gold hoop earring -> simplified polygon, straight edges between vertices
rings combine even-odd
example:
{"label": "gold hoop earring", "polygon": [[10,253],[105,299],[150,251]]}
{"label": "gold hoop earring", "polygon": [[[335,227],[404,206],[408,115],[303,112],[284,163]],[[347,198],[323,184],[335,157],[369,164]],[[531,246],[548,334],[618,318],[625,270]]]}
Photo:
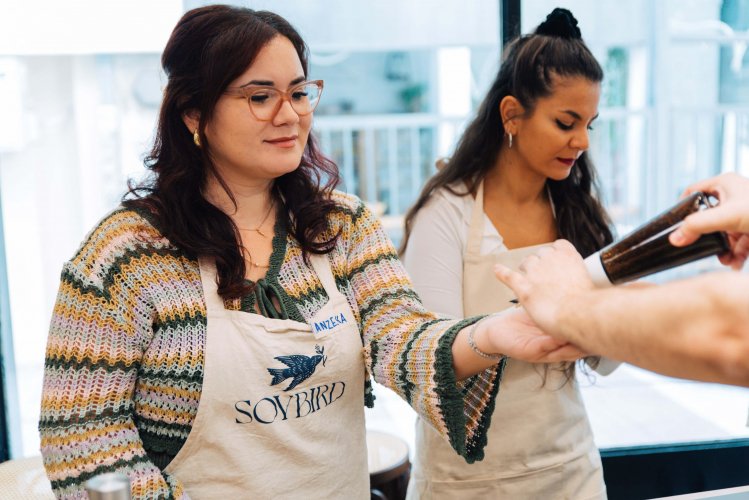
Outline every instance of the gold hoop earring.
{"label": "gold hoop earring", "polygon": [[199,130],[196,128],[193,134],[193,140],[196,146],[199,148],[201,147],[201,143],[200,139]]}
{"label": "gold hoop earring", "polygon": [[508,147],[511,148],[512,148],[513,144],[513,134],[509,133],[508,134],[509,143]]}

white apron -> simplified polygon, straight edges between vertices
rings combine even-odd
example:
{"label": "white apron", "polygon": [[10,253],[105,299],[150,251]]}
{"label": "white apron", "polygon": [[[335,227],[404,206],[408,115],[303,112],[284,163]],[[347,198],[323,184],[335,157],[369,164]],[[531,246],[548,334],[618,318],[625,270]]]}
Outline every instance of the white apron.
{"label": "white apron", "polygon": [[[543,366],[508,359],[496,401],[483,461],[467,464],[436,431],[421,419],[417,419],[415,460],[408,495],[409,499],[562,499],[581,500],[606,498],[601,462],[578,388],[574,380],[565,383],[565,375],[550,366],[543,386]],[[483,209],[483,182],[479,187],[472,213],[464,262],[463,291],[464,316],[470,316],[497,312],[509,307],[515,294],[495,278],[493,267],[498,262],[516,270],[524,257],[537,251],[540,246],[520,248],[493,255],[481,255],[481,243],[485,217]]]}
{"label": "white apron", "polygon": [[313,319],[310,325],[291,320],[270,319],[260,315],[226,309],[217,291],[215,266],[211,262],[199,260],[207,311],[207,330],[202,391],[198,411],[185,444],[165,470],[181,481],[191,499],[287,498],[322,499],[368,499],[370,495],[363,400],[365,371],[361,339],[354,316],[344,296],[337,290],[327,256],[312,255],[311,262],[329,297],[329,301]]}

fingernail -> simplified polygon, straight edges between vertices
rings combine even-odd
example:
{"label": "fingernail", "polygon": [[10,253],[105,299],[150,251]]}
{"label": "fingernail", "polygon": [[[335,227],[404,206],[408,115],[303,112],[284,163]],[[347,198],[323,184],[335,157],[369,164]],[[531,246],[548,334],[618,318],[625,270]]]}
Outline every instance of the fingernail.
{"label": "fingernail", "polygon": [[669,240],[674,244],[679,244],[684,242],[685,240],[684,234],[679,230],[677,229],[669,236]]}

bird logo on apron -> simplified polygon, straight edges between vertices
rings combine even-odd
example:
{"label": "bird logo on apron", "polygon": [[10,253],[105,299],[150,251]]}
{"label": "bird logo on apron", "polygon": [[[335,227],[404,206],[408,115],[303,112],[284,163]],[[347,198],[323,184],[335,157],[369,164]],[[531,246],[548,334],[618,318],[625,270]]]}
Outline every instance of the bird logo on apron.
{"label": "bird logo on apron", "polygon": [[316,345],[314,350],[318,353],[313,356],[300,355],[300,354],[275,357],[275,359],[287,365],[288,368],[266,368],[272,377],[271,386],[276,385],[293,376],[292,382],[283,391],[289,391],[308,378],[313,375],[320,361],[324,368],[327,357],[323,353],[325,348]]}

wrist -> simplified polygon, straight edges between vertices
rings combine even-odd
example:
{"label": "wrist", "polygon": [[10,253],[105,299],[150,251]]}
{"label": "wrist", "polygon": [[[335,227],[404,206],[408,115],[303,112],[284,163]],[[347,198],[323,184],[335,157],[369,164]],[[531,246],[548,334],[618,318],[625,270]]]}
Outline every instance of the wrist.
{"label": "wrist", "polygon": [[493,314],[483,318],[470,327],[467,337],[467,341],[472,351],[479,356],[485,359],[490,359],[496,361],[500,361],[504,356],[491,340],[488,327],[494,316]]}
{"label": "wrist", "polygon": [[566,297],[564,301],[560,302],[556,309],[556,313],[553,317],[551,330],[546,332],[566,342],[572,342],[578,339],[580,327],[584,322],[584,311],[590,311],[593,307],[594,302],[596,302],[597,294],[603,291],[594,289],[587,291],[582,291],[573,295]]}

